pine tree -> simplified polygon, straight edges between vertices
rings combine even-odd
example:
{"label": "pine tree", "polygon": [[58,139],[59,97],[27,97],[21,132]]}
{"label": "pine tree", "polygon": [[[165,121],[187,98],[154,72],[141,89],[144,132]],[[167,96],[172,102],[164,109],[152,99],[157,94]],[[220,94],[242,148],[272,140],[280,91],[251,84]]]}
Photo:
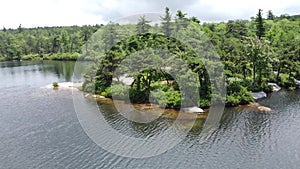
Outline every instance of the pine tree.
{"label": "pine tree", "polygon": [[267,14],[267,19],[270,20],[274,20],[275,18],[274,14],[273,14],[272,10],[269,10]]}
{"label": "pine tree", "polygon": [[170,36],[171,34],[171,15],[168,7],[166,7],[165,10],[165,16],[163,17],[161,17],[162,23],[162,28],[164,32],[164,33],[166,36]]}
{"label": "pine tree", "polygon": [[264,36],[265,32],[264,22],[262,16],[262,9],[259,9],[256,19],[256,30],[257,28],[256,33],[257,37],[260,39]]}
{"label": "pine tree", "polygon": [[150,27],[152,27],[148,24],[152,21],[146,20],[145,16],[141,16],[138,23],[137,22],[136,30],[137,28],[137,33],[140,34],[144,34],[148,32]]}

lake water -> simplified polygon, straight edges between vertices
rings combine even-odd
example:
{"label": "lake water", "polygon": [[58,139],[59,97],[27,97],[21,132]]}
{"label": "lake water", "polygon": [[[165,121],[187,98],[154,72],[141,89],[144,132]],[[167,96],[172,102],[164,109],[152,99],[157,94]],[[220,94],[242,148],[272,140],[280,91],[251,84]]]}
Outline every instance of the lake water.
{"label": "lake water", "polygon": [[[283,90],[268,97],[258,102],[263,105],[271,108],[277,113],[271,114],[258,113],[248,110],[238,110],[234,108],[226,108],[218,128],[204,143],[199,135],[201,126],[195,127],[184,140],[173,148],[160,155],[142,159],[134,159],[115,155],[104,150],[91,140],[80,124],[73,104],[72,90],[68,89],[53,90],[45,87],[53,82],[66,82],[71,81],[75,62],[48,62],[4,62],[0,63],[0,155],[0,168],[6,169],[11,168],[15,169],[34,168],[97,168],[101,169],[112,168],[206,168],[210,169],[259,168],[274,169],[291,168],[299,169],[300,162],[300,90],[290,92]],[[126,135],[138,137],[146,137],[164,130],[164,126],[173,121],[167,119],[159,120],[157,124],[135,124],[123,118],[112,110],[109,102],[99,102],[102,114],[112,127]],[[108,137],[106,141],[114,143],[122,143],[122,140],[113,140]],[[86,104],[94,105],[87,98]],[[73,91],[78,95],[83,95],[79,92]]]}

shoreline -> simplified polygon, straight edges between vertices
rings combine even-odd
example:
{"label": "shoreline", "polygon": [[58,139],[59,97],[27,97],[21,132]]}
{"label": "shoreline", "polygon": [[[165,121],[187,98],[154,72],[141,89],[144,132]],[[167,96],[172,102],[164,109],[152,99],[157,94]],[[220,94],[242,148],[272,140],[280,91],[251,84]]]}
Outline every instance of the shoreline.
{"label": "shoreline", "polygon": [[[97,101],[105,102],[109,103],[113,103],[113,99],[109,98],[107,98],[98,94],[96,94],[85,92],[80,89],[82,85],[82,83],[65,82],[61,83],[58,83],[59,87],[53,87],[52,83],[44,87],[49,89],[51,88],[55,90],[59,90],[60,88],[65,89],[76,89],[83,94],[84,97],[88,99],[94,99]],[[186,114],[186,119],[189,119],[190,114],[191,115],[197,115],[197,119],[201,118],[199,119],[206,118],[209,112],[209,108],[200,108],[204,111],[200,112],[195,112],[183,111],[179,109],[165,108],[165,112],[162,115],[173,119],[177,117],[178,113],[182,112]],[[236,106],[224,106],[227,108],[244,109],[262,113],[271,114],[275,112],[270,108],[262,105],[255,101],[248,104],[240,104]],[[164,108],[158,107],[160,106],[156,104],[142,103],[133,103],[132,105],[139,110],[143,110],[148,109],[150,110],[154,108],[160,108],[161,110]],[[124,102],[121,104],[129,104],[125,102],[127,101],[121,100],[115,100],[119,102]],[[268,97],[263,97],[265,98],[256,99],[254,100],[259,100],[267,98]],[[267,94],[270,94],[276,92],[280,92],[278,91],[274,91],[270,93]],[[164,114],[166,113],[170,115],[168,115]]]}

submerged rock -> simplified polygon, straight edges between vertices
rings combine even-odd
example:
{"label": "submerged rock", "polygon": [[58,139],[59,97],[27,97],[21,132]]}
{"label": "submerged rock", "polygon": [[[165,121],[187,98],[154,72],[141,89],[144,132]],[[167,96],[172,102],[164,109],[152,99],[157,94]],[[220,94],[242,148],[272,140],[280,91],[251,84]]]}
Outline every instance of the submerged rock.
{"label": "submerged rock", "polygon": [[267,94],[265,92],[261,91],[262,92],[252,92],[252,93],[254,100],[256,100],[267,97]]}
{"label": "submerged rock", "polygon": [[260,112],[264,112],[268,113],[272,112],[272,109],[264,106],[258,106],[257,108]]}
{"label": "submerged rock", "polygon": [[280,88],[276,83],[268,83],[268,85],[273,87],[273,91],[277,91],[276,92],[280,90],[281,90],[281,86]]}
{"label": "submerged rock", "polygon": [[273,113],[273,110],[270,108],[265,106],[259,105],[261,104],[254,102],[256,103],[251,103],[247,105],[241,105],[236,108],[239,109],[245,109],[257,112],[266,113]]}

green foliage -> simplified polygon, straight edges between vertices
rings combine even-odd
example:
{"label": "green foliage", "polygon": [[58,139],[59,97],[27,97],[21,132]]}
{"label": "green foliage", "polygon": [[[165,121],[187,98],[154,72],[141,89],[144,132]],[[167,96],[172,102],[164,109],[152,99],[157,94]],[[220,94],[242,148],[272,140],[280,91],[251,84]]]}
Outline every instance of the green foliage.
{"label": "green foliage", "polygon": [[154,98],[159,105],[161,105],[165,106],[169,108],[173,108],[177,109],[180,108],[181,104],[181,93],[178,91],[172,90],[168,90],[164,92],[162,91],[154,92],[153,95]]}
{"label": "green foliage", "polygon": [[25,55],[21,56],[21,60],[25,60],[23,61],[28,60],[42,60],[42,56],[38,54],[27,54],[29,55]]}
{"label": "green foliage", "polygon": [[82,50],[82,46],[86,43],[92,34],[101,27],[97,25],[95,26],[88,26],[78,27],[80,26],[62,27],[26,28],[20,27],[17,29],[7,29],[0,31],[0,60],[38,60],[42,59],[55,60],[76,60],[79,54]]}
{"label": "green foliage", "polygon": [[[83,91],[100,94],[109,97],[115,96],[119,99],[124,99],[127,89],[132,102],[149,102],[149,95],[158,103],[173,108],[179,108],[182,99],[190,99],[191,104],[197,104],[201,107],[208,107],[213,95],[210,91],[214,88],[210,84],[224,85],[219,80],[208,76],[208,71],[219,70],[223,65],[207,61],[218,54],[223,62],[226,76],[227,90],[226,105],[231,106],[248,103],[252,101],[251,91],[260,91],[271,92],[272,88],[266,82],[274,82],[289,89],[295,89],[295,79],[300,79],[300,15],[290,16],[286,15],[276,16],[269,10],[267,19],[262,18],[262,10],[251,20],[235,20],[218,23],[204,23],[200,25],[200,21],[195,17],[188,18],[186,14],[178,9],[174,22],[169,8],[165,8],[165,14],[161,18],[162,24],[154,26],[145,17],[141,17],[137,24],[120,25],[111,22],[104,26],[85,26],[30,28],[24,28],[20,25],[19,29],[4,29],[0,31],[0,61],[13,60],[85,60],[102,61],[99,67],[92,67],[89,73],[85,75],[86,80],[83,85]],[[148,64],[154,64],[167,63],[159,68],[148,68],[141,72],[132,71],[128,74],[136,79],[130,87],[118,84],[111,87],[115,71],[124,58],[133,54],[137,54],[135,59],[140,63],[131,65],[134,71]],[[176,65],[171,71],[178,71],[186,74],[179,78],[189,88],[198,87],[200,99],[193,102],[193,98],[181,98],[180,85],[170,75],[160,68],[172,65]],[[155,53],[156,50],[146,53],[138,53],[148,48],[165,50],[178,57],[190,66],[191,72],[181,69],[181,64],[173,57],[160,58],[161,53]],[[204,49],[214,47],[217,53],[211,51],[201,52],[201,60],[192,48],[200,45]],[[194,41],[184,44],[174,37],[181,37],[190,34]],[[196,86],[189,83],[189,74],[195,74],[199,78]],[[203,36],[203,31],[214,46],[208,46],[207,41],[202,42]],[[160,83],[166,80],[171,83],[167,84]],[[125,65],[119,69],[127,69]],[[125,39],[129,35],[134,35]],[[95,32],[96,36],[92,36]]]}
{"label": "green foliage", "polygon": [[[199,59],[191,49],[170,36],[179,37],[183,34],[186,35],[192,34],[194,39],[202,38],[202,34],[196,32],[202,29],[210,39],[224,64],[227,84],[227,89],[226,106],[235,106],[239,104],[246,104],[253,101],[251,92],[261,91],[272,92],[272,87],[267,85],[267,82],[277,82],[281,85],[292,88],[294,87],[294,79],[300,76],[299,55],[300,51],[299,20],[291,21],[284,19],[279,19],[270,12],[268,20],[262,19],[262,10],[259,11],[255,19],[250,21],[246,20],[241,20],[229,21],[226,23],[205,23],[202,25],[197,24],[196,18],[187,18],[188,15],[179,10],[176,14],[175,21],[171,20],[171,14],[169,8],[166,8],[165,14],[161,19],[163,24],[151,27],[150,21],[146,21],[145,17],[141,17],[137,25],[119,25],[110,23],[99,31],[100,43],[95,46],[90,46],[89,50],[89,54],[99,58],[100,55],[102,62],[100,67],[93,69],[97,69],[96,78],[88,78],[88,82],[94,84],[97,92],[110,97],[112,92],[110,87],[114,73],[120,62],[127,56],[137,52],[135,60],[139,60],[139,64],[130,65],[134,68],[143,67],[143,63],[159,63],[163,61],[155,52],[149,52],[145,58],[145,53],[138,52],[150,48],[166,50],[182,59],[190,66],[192,73],[196,74],[199,79],[197,86],[199,90],[199,95],[201,99],[195,102],[201,107],[209,107],[212,96],[224,100],[217,95],[211,93],[212,88],[211,83],[216,84],[221,84],[219,79],[214,79],[214,77],[209,77],[206,69],[217,70],[221,66],[204,59]],[[166,107],[178,108],[182,100],[188,99],[192,106],[193,98],[181,98],[180,87],[176,82],[168,84],[161,84],[161,81],[174,81],[173,77],[168,76],[164,71],[155,68],[151,69],[150,68],[137,73],[131,69],[130,76],[135,79],[131,85],[129,91],[130,98],[132,102],[141,102],[146,103],[152,100]],[[166,65],[171,64],[178,66],[171,71],[181,71],[179,62],[177,63],[175,58],[170,58]],[[190,88],[196,87],[189,83],[187,70],[184,75],[179,78]],[[123,94],[124,87],[118,86],[117,91],[121,95],[117,97],[123,98]],[[121,39],[127,34],[139,34],[123,40]],[[203,54],[203,58],[210,57],[215,54],[207,52]],[[92,48],[103,50],[104,55],[98,54]],[[164,34],[157,34],[158,30],[162,30]],[[205,47],[206,43],[199,43]],[[115,44],[118,40],[122,40],[119,43]],[[121,69],[129,69],[123,66]],[[191,46],[196,45],[191,42]],[[287,77],[282,77],[282,75],[287,75]],[[89,90],[90,86],[86,85]]]}
{"label": "green foliage", "polygon": [[199,103],[199,107],[204,108],[208,108],[210,106],[211,102],[209,99],[204,99],[200,98],[198,105]]}
{"label": "green foliage", "polygon": [[106,97],[108,98],[112,98],[120,100],[124,100],[127,99],[129,93],[130,87],[123,84],[115,84],[107,88],[102,91],[100,91],[100,90],[96,92],[96,93]]}
{"label": "green foliage", "polygon": [[262,16],[262,9],[259,9],[257,16],[255,22],[256,20],[256,30],[257,28],[256,33],[257,37],[260,39],[264,36],[265,32],[265,28],[264,23]]}
{"label": "green foliage", "polygon": [[279,85],[280,85],[289,89],[290,90],[292,90],[296,89],[295,79],[291,77],[290,78],[288,74],[281,74],[280,77]]}
{"label": "green foliage", "polygon": [[53,84],[52,84],[54,88],[55,88],[59,87],[58,82],[53,82]]}
{"label": "green foliage", "polygon": [[130,101],[133,103],[149,103],[149,91],[145,90],[137,90],[137,88],[131,88],[129,89],[129,93]]}
{"label": "green foliage", "polygon": [[242,83],[244,82],[236,81],[232,81],[234,82],[230,82],[227,86],[227,90],[226,105],[229,106],[236,106],[239,104],[247,104],[253,101],[252,95],[251,92],[248,91],[246,87],[242,86]]}

